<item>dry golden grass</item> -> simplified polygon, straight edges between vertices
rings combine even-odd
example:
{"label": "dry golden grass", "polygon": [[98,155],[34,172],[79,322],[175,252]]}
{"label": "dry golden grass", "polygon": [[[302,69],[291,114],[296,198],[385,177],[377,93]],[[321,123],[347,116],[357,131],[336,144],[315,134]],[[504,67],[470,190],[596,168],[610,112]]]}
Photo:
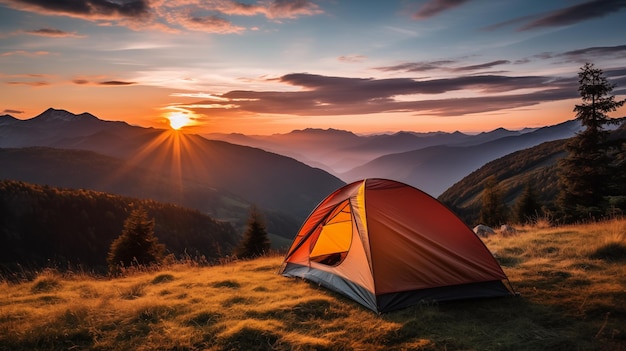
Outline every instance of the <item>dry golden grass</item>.
{"label": "dry golden grass", "polygon": [[493,236],[485,240],[487,246],[494,252],[520,296],[516,298],[473,300],[436,304],[424,304],[380,316],[343,297],[301,280],[285,278],[276,274],[282,257],[270,257],[206,268],[175,265],[159,272],[137,273],[117,279],[96,278],[83,275],[62,276],[53,272],[43,272],[34,281],[17,284],[0,282],[0,350],[355,350],[626,350],[626,220],[603,223],[551,228],[547,226],[522,228],[517,235],[507,237]]}

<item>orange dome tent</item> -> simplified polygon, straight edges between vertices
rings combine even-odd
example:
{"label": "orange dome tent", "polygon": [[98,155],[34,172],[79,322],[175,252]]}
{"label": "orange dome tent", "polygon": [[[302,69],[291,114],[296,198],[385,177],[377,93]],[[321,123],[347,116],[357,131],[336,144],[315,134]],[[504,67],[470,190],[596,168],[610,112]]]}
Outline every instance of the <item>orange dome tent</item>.
{"label": "orange dome tent", "polygon": [[391,180],[379,179],[365,179],[344,186],[326,197],[306,219],[289,249],[279,273],[288,277],[299,277],[312,281],[351,298],[375,312],[385,312],[406,307],[422,301],[441,301],[472,298],[509,296],[514,294],[504,283],[508,279],[499,265],[483,243],[466,224],[445,206],[429,195],[411,186]]}

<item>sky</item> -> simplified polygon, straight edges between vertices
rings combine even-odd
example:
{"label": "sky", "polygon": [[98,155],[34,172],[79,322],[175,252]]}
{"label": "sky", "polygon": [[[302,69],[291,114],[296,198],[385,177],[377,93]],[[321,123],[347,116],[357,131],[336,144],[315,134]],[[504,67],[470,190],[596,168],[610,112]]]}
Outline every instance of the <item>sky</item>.
{"label": "sky", "polygon": [[[0,0],[0,115],[9,114],[20,119],[32,118],[49,108],[64,109],[76,114],[88,112],[104,120],[121,120],[143,127],[169,128],[170,118],[194,133],[272,134],[307,128],[340,129],[362,134],[401,131],[446,131],[479,132],[500,128],[515,129],[552,125],[575,118],[574,106],[580,103],[577,74],[586,61],[595,64],[616,87],[611,93],[620,99],[626,98],[626,0],[512,0],[502,1],[480,0],[239,0]],[[626,117],[626,106],[609,116]]]}

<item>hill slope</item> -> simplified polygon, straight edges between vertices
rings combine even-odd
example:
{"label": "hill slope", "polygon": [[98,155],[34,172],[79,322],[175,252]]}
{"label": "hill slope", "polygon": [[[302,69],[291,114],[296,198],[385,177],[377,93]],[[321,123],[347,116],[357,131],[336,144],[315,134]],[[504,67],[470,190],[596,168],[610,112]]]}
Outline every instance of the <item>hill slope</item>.
{"label": "hill slope", "polygon": [[437,198],[452,209],[467,223],[471,226],[478,224],[478,214],[482,205],[481,198],[484,187],[484,181],[491,176],[495,176],[500,183],[503,190],[503,199],[508,204],[512,206],[527,184],[531,184],[539,196],[537,200],[547,205],[552,204],[558,192],[558,184],[557,164],[558,160],[566,155],[565,146],[566,140],[557,140],[544,143],[534,147],[518,151],[489,162],[450,187]]}
{"label": "hill slope", "polygon": [[[563,139],[543,143],[537,146],[511,153],[488,163],[468,175],[441,194],[438,199],[454,210],[465,222],[471,225],[477,224],[481,203],[481,198],[484,188],[484,180],[491,176],[495,176],[503,192],[503,199],[509,206],[513,206],[527,184],[531,184],[537,196],[536,200],[548,210],[554,209],[554,203],[560,189],[558,182],[558,160],[568,155],[564,147],[569,139]],[[624,164],[623,160],[626,156],[626,123],[622,123],[619,127],[611,129],[607,140],[613,144],[616,162]],[[617,191],[614,196],[616,199],[625,196]],[[617,209],[621,206],[617,203],[613,203]]]}
{"label": "hill slope", "polygon": [[20,266],[37,268],[54,265],[64,268],[68,265],[81,267],[88,270],[106,268],[106,258],[112,241],[122,233],[123,224],[134,206],[140,206],[146,209],[150,218],[155,218],[155,235],[166,247],[167,252],[179,257],[186,255],[197,257],[204,256],[209,262],[231,253],[233,248],[240,241],[240,236],[229,223],[217,221],[199,212],[153,201],[119,196],[88,190],[63,189],[5,180],[0,182],[0,262],[0,267],[12,272]]}
{"label": "hill slope", "polygon": [[[246,199],[200,182],[178,180],[173,182],[171,177],[164,173],[152,171],[124,160],[102,155],[91,151],[47,148],[48,147],[26,147],[14,149],[0,149],[0,179],[12,179],[36,184],[77,189],[88,189],[144,199],[152,199],[160,202],[177,204],[200,211],[216,219],[230,221],[240,232],[245,227],[251,203]],[[264,212],[270,233],[290,239],[297,230],[301,222],[297,217],[276,211],[265,210]]]}

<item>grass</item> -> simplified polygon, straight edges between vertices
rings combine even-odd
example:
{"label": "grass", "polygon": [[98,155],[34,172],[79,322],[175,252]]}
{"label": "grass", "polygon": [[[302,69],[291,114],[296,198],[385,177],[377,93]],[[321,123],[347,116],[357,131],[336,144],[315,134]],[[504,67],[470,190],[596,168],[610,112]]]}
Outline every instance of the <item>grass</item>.
{"label": "grass", "polygon": [[275,274],[282,257],[270,257],[212,267],[195,267],[175,265],[157,272],[139,272],[115,279],[91,277],[86,275],[62,276],[50,271],[44,272],[32,281],[16,284],[5,281],[0,283],[0,350],[269,350],[626,350],[626,220],[616,220],[611,222],[561,227],[520,227],[516,235],[504,237],[497,235],[485,239],[486,244],[499,260],[520,297],[423,304],[380,316],[343,297],[301,280],[284,278]]}

